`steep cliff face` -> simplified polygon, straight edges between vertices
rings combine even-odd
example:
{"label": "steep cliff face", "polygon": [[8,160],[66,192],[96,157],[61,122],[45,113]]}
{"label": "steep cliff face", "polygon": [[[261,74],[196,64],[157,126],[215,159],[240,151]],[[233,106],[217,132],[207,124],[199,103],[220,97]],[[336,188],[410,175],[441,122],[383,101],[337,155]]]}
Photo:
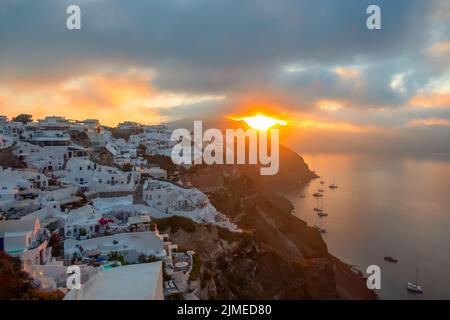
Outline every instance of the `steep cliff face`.
{"label": "steep cliff face", "polygon": [[210,225],[199,225],[193,230],[186,231],[179,227],[175,233],[169,224],[161,230],[170,233],[173,241],[195,251],[200,257],[202,264],[200,275],[201,285],[198,295],[203,299],[338,299],[333,273],[333,264],[325,258],[314,258],[305,260],[287,259],[257,240],[253,232],[246,232],[235,234],[223,229]]}
{"label": "steep cliff face", "polygon": [[[245,232],[231,242],[223,239],[223,232],[212,226],[197,228],[195,232],[183,234],[180,230],[174,234],[174,240],[197,251],[204,262],[202,269],[202,298],[297,299],[372,299],[376,297],[365,285],[365,281],[351,271],[348,266],[329,254],[325,243],[319,233],[291,214],[292,206],[289,201],[273,192],[275,181],[283,181],[281,177],[272,180],[261,178],[257,169],[246,166],[225,166],[199,166],[183,174],[183,180],[187,181],[209,195],[211,201],[218,210],[224,213]],[[297,185],[299,180],[305,181],[315,176],[307,167],[298,155],[302,161],[293,161],[284,169],[293,172],[292,186]],[[296,162],[300,169],[298,173],[294,171]]]}

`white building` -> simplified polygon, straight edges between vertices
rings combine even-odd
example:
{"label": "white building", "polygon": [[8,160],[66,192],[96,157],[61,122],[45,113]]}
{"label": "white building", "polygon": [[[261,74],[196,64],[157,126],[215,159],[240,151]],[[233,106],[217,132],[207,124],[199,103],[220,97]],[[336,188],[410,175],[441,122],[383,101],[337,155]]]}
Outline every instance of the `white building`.
{"label": "white building", "polygon": [[28,167],[37,169],[42,172],[53,172],[63,170],[67,160],[75,157],[85,159],[89,158],[85,148],[72,144],[65,146],[47,146],[43,147],[23,141],[20,141],[14,151],[14,154],[21,159],[24,160]]}
{"label": "white building", "polygon": [[39,265],[44,264],[51,260],[51,250],[47,247],[49,236],[48,230],[41,228],[39,219],[24,219],[22,220],[8,220],[0,221],[0,250],[1,250],[14,257],[20,257],[25,271],[28,271],[31,265],[35,264]]}
{"label": "white building", "polygon": [[7,136],[1,133],[0,134],[0,149],[8,148],[8,147],[12,146],[14,142],[14,138],[12,137]]}
{"label": "white building", "polygon": [[66,177],[61,178],[61,182],[74,185],[80,187],[88,188],[91,192],[133,191],[140,178],[140,173],[134,171],[128,172],[124,172],[116,168],[99,165],[89,160],[73,158],[66,163]]}
{"label": "white building", "polygon": [[91,206],[87,205],[80,208],[72,210],[68,213],[62,214],[65,220],[65,224],[64,229],[66,238],[77,239],[88,239],[99,236],[105,232],[104,227],[100,224],[100,220],[103,215]]}
{"label": "white building", "polygon": [[195,188],[181,186],[172,182],[155,180],[150,179],[145,182],[143,186],[143,199],[149,206],[169,215],[177,215],[189,218],[199,223],[210,223],[215,224],[233,231],[238,231],[237,226],[233,223],[223,214],[215,209],[215,208],[210,202],[207,196],[199,190]]}
{"label": "white building", "polygon": [[145,168],[143,169],[143,173],[148,174],[153,178],[156,179],[167,179],[167,171],[163,169],[162,169],[157,165],[151,165],[151,167],[149,168]]}
{"label": "white building", "polygon": [[98,250],[100,253],[100,257],[108,258],[109,253],[116,252],[124,256],[125,260],[130,263],[137,263],[141,255],[163,258],[167,255],[163,246],[163,242],[158,235],[150,231],[143,232],[122,233],[109,236],[100,237],[84,240],[79,240],[69,239],[64,242],[64,251],[67,258],[71,259],[75,257],[82,257],[87,251]]}
{"label": "white building", "polygon": [[180,208],[184,204],[184,200],[181,193],[179,189],[174,186],[173,184],[156,180],[147,180],[143,186],[143,199],[149,206],[166,213],[170,213],[174,210]]}
{"label": "white building", "polygon": [[117,127],[118,127],[119,130],[125,130],[138,129],[142,127],[142,125],[136,122],[126,121],[125,122],[119,123]]}
{"label": "white building", "polygon": [[0,205],[7,203],[24,199],[24,198],[37,196],[40,192],[49,187],[48,178],[43,174],[35,171],[27,170],[14,170],[10,168],[4,170],[0,170]]}
{"label": "white building", "polygon": [[107,271],[99,272],[89,280],[86,284],[82,285],[81,290],[73,289],[64,297],[64,300],[163,300],[163,275],[162,264],[159,260],[158,262],[139,264],[117,267],[111,269]]}

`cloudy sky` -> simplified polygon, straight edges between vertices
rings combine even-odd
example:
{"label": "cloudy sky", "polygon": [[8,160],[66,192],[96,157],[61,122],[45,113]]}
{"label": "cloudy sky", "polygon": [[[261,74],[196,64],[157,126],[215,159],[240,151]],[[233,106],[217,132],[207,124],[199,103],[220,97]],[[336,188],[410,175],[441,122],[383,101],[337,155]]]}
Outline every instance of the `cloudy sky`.
{"label": "cloudy sky", "polygon": [[[0,0],[0,113],[11,117],[19,113],[32,113],[36,119],[49,114],[63,115],[69,118],[97,118],[109,126],[125,119],[148,123],[186,118],[220,117],[252,114],[259,111],[287,120],[289,136],[303,150],[394,150],[403,148],[420,152],[450,152],[450,2],[445,0],[244,0],[38,0]],[[71,4],[79,5],[82,12],[82,30],[72,31],[66,29],[66,7]],[[366,9],[371,3],[381,6],[382,29],[374,31],[366,29]]]}

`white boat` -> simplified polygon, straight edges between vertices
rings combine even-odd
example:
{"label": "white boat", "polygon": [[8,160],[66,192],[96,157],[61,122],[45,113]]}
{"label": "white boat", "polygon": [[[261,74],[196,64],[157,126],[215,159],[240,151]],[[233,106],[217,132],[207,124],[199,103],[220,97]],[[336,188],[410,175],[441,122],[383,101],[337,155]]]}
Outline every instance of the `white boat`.
{"label": "white boat", "polygon": [[418,283],[418,269],[416,269],[416,281],[415,283],[409,282],[407,284],[406,289],[411,292],[416,293],[423,293],[423,289],[422,288]]}
{"label": "white boat", "polygon": [[423,291],[422,287],[413,283],[409,282],[407,284],[407,290],[414,293],[423,293]]}
{"label": "white boat", "polygon": [[319,217],[327,217],[328,215],[326,212],[320,211],[317,213]]}
{"label": "white boat", "polygon": [[332,184],[331,185],[330,183],[329,188],[334,189],[338,188],[338,186],[334,183]]}

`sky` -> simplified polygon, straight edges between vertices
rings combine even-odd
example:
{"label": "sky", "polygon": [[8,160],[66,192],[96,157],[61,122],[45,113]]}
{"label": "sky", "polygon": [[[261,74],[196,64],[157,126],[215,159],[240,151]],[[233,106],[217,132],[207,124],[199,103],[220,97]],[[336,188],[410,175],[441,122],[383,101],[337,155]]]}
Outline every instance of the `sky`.
{"label": "sky", "polygon": [[[423,153],[450,153],[450,1],[442,0],[320,0],[86,0],[0,0],[0,113],[11,117],[20,113],[32,113],[35,119],[54,114],[73,119],[96,118],[108,126],[125,120],[154,123],[185,118],[200,119],[208,117],[247,116],[259,111],[287,121],[285,139],[301,151],[335,151],[394,152],[400,150]],[[66,8],[73,3],[81,7],[81,30],[67,30],[66,25]],[[381,30],[368,30],[366,26],[366,7],[376,3],[381,9]]]}

